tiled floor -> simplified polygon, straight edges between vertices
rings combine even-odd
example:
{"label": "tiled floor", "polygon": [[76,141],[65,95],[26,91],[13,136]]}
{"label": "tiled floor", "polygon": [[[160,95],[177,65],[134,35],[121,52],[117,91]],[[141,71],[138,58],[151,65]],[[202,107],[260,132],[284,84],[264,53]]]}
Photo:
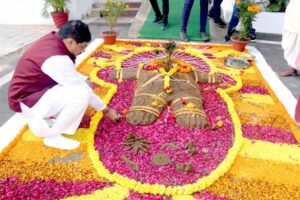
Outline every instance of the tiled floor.
{"label": "tiled floor", "polygon": [[56,30],[56,27],[52,25],[0,25],[0,57],[12,52],[13,52],[29,44],[40,37],[49,32],[53,30]]}

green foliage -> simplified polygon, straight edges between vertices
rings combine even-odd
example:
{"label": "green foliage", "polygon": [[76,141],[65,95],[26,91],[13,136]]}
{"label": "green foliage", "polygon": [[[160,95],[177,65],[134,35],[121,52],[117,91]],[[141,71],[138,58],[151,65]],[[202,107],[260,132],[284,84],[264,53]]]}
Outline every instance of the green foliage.
{"label": "green foliage", "polygon": [[46,17],[50,17],[49,16],[47,9],[50,5],[54,10],[54,12],[62,13],[67,11],[66,7],[66,3],[70,2],[72,0],[44,0],[44,5],[42,11],[42,16]]}
{"label": "green foliage", "polygon": [[114,28],[118,20],[118,19],[123,11],[128,8],[128,5],[126,5],[125,0],[107,0],[105,6],[101,9],[100,14],[101,17],[106,17],[106,19],[110,28],[110,32],[114,33],[113,27]]}
{"label": "green foliage", "polygon": [[267,11],[274,12],[284,12],[289,1],[290,0],[270,0],[270,5],[267,6]]}
{"label": "green foliage", "polygon": [[242,1],[236,3],[239,9],[239,16],[241,24],[241,29],[239,37],[239,40],[247,40],[248,38],[248,33],[251,27],[252,22],[255,20],[256,14],[260,12],[260,8],[258,4],[254,3],[253,0],[246,0]]}

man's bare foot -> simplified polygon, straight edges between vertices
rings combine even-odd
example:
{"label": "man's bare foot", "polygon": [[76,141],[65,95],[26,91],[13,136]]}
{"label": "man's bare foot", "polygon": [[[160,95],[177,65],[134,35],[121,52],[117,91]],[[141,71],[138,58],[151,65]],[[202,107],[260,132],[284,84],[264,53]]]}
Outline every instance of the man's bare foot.
{"label": "man's bare foot", "polygon": [[293,76],[297,76],[297,70],[293,68],[289,67],[288,70],[281,72],[278,73],[278,76],[283,77]]}

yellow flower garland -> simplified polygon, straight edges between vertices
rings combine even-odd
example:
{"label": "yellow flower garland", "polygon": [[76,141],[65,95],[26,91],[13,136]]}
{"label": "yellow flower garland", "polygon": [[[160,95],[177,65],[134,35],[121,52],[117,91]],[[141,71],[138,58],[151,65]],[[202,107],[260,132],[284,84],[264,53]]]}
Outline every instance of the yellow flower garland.
{"label": "yellow flower garland", "polygon": [[94,192],[91,194],[86,195],[69,197],[64,199],[65,200],[88,200],[92,199],[99,200],[123,200],[129,196],[129,193],[128,189],[126,189],[120,186],[116,185],[114,185],[114,186],[102,189],[103,190],[98,190]]}
{"label": "yellow flower garland", "polygon": [[166,93],[171,93],[172,91],[171,87],[170,86],[170,77],[175,74],[178,70],[178,66],[176,65],[172,68],[171,68],[167,73],[163,67],[159,68],[160,75],[163,77],[164,77],[164,87],[166,91]]}
{"label": "yellow flower garland", "polygon": [[[219,166],[207,176],[201,178],[195,183],[191,184],[187,184],[183,186],[166,186],[158,184],[145,184],[126,177],[122,176],[117,173],[110,173],[105,167],[101,161],[98,153],[94,148],[94,141],[93,134],[95,131],[98,123],[101,119],[103,115],[99,115],[92,119],[91,126],[89,133],[88,152],[94,166],[97,172],[100,176],[105,178],[110,181],[118,183],[121,186],[135,191],[143,194],[144,193],[156,194],[165,195],[186,195],[191,194],[198,191],[203,190],[213,183],[221,176],[225,174],[230,168],[242,145],[243,141],[242,133],[241,128],[241,124],[237,114],[235,111],[233,102],[227,93],[229,92],[236,91],[240,88],[242,84],[239,78],[231,74],[227,74],[237,81],[237,85],[226,90],[218,89],[217,92],[226,103],[231,117],[234,125],[235,139],[233,146],[229,150],[227,156]],[[111,88],[108,93],[104,98],[104,102],[109,102],[110,100],[117,91],[117,86],[113,84],[104,82],[103,80],[98,79],[97,74],[99,69],[95,69],[91,75],[91,80],[99,84],[104,87],[109,87]],[[150,48],[146,47],[146,48],[137,49],[136,51],[129,56],[125,56],[119,59],[116,65],[117,69],[121,67],[121,62],[124,60],[137,53],[149,51]],[[196,52],[191,50],[189,53],[195,54],[202,59],[208,63],[212,70],[211,74],[212,73],[217,71],[212,61],[201,55],[197,55]]]}

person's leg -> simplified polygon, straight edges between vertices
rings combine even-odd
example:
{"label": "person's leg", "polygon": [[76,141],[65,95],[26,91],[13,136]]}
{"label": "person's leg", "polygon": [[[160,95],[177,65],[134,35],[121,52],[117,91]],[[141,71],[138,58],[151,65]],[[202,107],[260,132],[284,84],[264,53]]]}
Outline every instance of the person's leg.
{"label": "person's leg", "polygon": [[168,25],[168,21],[169,7],[169,0],[162,0],[163,10],[163,14],[162,29],[164,30],[166,29]]}
{"label": "person's leg", "polygon": [[293,68],[293,67],[289,65],[287,70],[283,71],[278,73],[278,76],[282,77],[297,76],[297,70]]}
{"label": "person's leg", "polygon": [[[52,147],[62,149],[73,149],[79,147],[79,142],[66,138],[62,136],[63,133],[68,134],[75,134],[87,107],[90,102],[91,95],[92,93],[91,89],[84,85],[75,85],[73,86],[56,86],[48,90],[36,104],[30,110],[29,108],[24,110],[22,109],[24,115],[28,122],[30,129],[38,136],[44,138],[44,145]],[[51,128],[47,125],[44,119],[51,116],[55,116],[56,118]]]}
{"label": "person's leg", "polygon": [[297,69],[299,69],[299,66],[296,65],[297,62],[296,61],[300,52],[300,35],[296,33],[292,33],[288,31],[284,31],[282,35],[282,42],[281,42],[284,54],[284,57],[288,65],[288,69],[277,73],[279,77],[297,76]]}
{"label": "person's leg", "polygon": [[[219,27],[222,28],[224,28],[226,26],[226,22],[225,24],[221,19],[221,4],[223,0],[214,0],[213,7],[212,6],[213,11],[213,15],[212,17],[214,21],[214,24]],[[212,13],[211,9],[208,15],[210,18],[211,16],[211,11]]]}
{"label": "person's leg", "polygon": [[252,23],[249,29],[248,36],[252,42],[255,42],[256,38],[256,30],[252,27]]}
{"label": "person's leg", "polygon": [[214,15],[213,19],[214,17],[214,20],[219,20],[221,15],[221,7],[220,7],[223,0],[215,0],[213,1],[213,5],[212,9],[213,8]]}
{"label": "person's leg", "polygon": [[210,41],[209,37],[207,36],[205,32],[206,32],[207,17],[208,11],[208,0],[200,0],[200,34],[202,41],[206,42]]}
{"label": "person's leg", "polygon": [[210,9],[208,13],[208,17],[212,19],[214,19],[215,15],[215,1],[213,1],[213,4]]}
{"label": "person's leg", "polygon": [[161,13],[158,5],[157,0],[150,0],[150,2],[156,17],[155,18],[153,21],[153,23],[159,23],[161,22],[163,17]]}
{"label": "person's leg", "polygon": [[192,8],[194,1],[195,0],[185,0],[183,9],[182,16],[180,32],[181,32],[180,34],[181,40],[186,41],[188,41],[186,34],[188,22],[190,14],[190,12]]}
{"label": "person's leg", "polygon": [[208,17],[209,17],[215,20],[220,18],[221,13],[221,9],[220,7],[223,0],[213,0],[213,4],[210,10],[209,9]]}
{"label": "person's leg", "polygon": [[235,29],[239,22],[239,10],[236,4],[235,3],[231,19],[228,25],[227,31],[227,35],[225,37],[225,41],[229,41],[231,36],[232,36],[233,32],[234,34]]}
{"label": "person's leg", "polygon": [[[74,135],[79,125],[86,110],[88,105],[89,105],[92,92],[87,88],[83,87],[79,87],[77,86],[72,88],[74,91],[69,93],[70,97],[71,95],[73,100],[69,99],[66,104],[57,116],[55,122],[51,128],[54,132],[61,133],[69,134],[70,135]],[[76,89],[77,93],[77,95],[75,92]]]}

